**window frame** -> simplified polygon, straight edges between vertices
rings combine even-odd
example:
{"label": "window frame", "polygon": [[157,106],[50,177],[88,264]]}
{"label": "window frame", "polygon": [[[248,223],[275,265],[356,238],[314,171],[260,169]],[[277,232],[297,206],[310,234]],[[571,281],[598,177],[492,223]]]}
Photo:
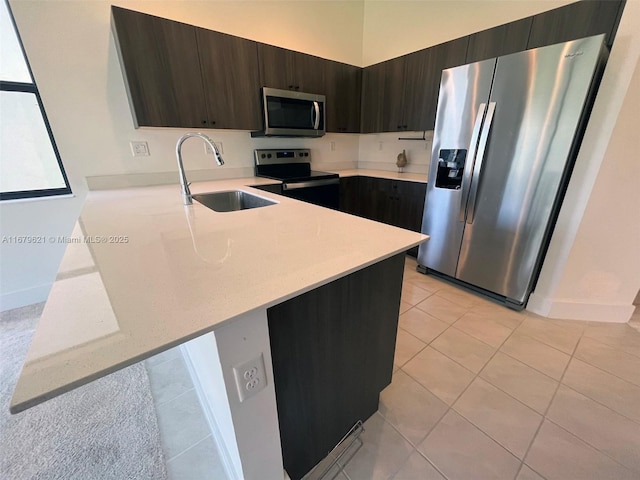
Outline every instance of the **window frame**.
{"label": "window frame", "polygon": [[8,0],[3,0],[6,5],[13,28],[25,62],[32,81],[31,83],[0,80],[0,91],[7,92],[13,92],[30,93],[35,95],[45,127],[65,185],[64,187],[44,189],[12,191],[0,191],[0,201],[9,200],[49,197],[72,194],[69,182],[46,112],[29,62]]}

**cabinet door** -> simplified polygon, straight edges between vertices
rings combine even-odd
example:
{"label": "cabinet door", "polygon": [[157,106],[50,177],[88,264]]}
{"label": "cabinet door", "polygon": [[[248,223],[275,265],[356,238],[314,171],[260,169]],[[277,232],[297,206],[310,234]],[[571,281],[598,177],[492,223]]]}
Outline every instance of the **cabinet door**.
{"label": "cabinet door", "polygon": [[384,179],[369,177],[360,177],[360,195],[359,216],[383,223],[388,223],[390,205],[389,204],[389,189],[387,184]]}
{"label": "cabinet door", "polygon": [[359,215],[359,199],[360,195],[359,188],[359,181],[361,177],[355,176],[351,177],[340,177],[340,211],[354,215]]}
{"label": "cabinet door", "polygon": [[368,133],[381,132],[383,123],[383,105],[386,67],[384,63],[380,63],[364,68],[362,75],[361,131],[363,133]]}
{"label": "cabinet door", "polygon": [[499,26],[470,35],[469,43],[467,51],[465,63],[470,63],[509,54],[526,50],[533,17],[528,17],[523,19]]}
{"label": "cabinet door", "polygon": [[391,382],[404,263],[404,255],[397,255],[275,306],[267,310],[275,389],[284,466],[293,480],[299,480],[326,455],[358,420],[364,421],[377,411],[380,392]]}
{"label": "cabinet door", "polygon": [[410,130],[434,130],[437,105],[442,70],[464,64],[469,37],[463,37],[414,53],[407,61],[407,96],[405,100],[407,107],[405,114],[406,122]]}
{"label": "cabinet door", "polygon": [[530,49],[603,33],[607,34],[606,43],[611,46],[619,18],[619,12],[623,6],[623,2],[608,0],[598,1],[581,1],[534,16],[527,48]]}
{"label": "cabinet door", "polygon": [[195,27],[145,14],[112,6],[112,26],[129,99],[132,107],[135,126],[174,127],[200,127],[207,125],[207,114],[197,47]]}
{"label": "cabinet door", "polygon": [[282,89],[294,89],[295,85],[293,75],[295,68],[295,52],[285,49],[261,43],[258,43],[258,55],[260,68],[261,86],[266,87]]}
{"label": "cabinet door", "polygon": [[209,125],[212,128],[222,128],[246,130],[255,130],[261,128],[260,78],[256,43],[242,38],[204,29],[198,27],[197,32],[198,49],[200,57]]}
{"label": "cabinet door", "polygon": [[406,125],[408,130],[415,131],[426,130],[429,123],[429,118],[435,114],[435,108],[433,94],[433,89],[430,84],[436,81],[437,76],[439,85],[439,74],[434,70],[439,67],[435,64],[434,57],[434,51],[431,47],[407,55],[406,60],[406,75],[405,96],[404,100]]}
{"label": "cabinet door", "polygon": [[383,127],[382,131],[389,132],[406,130],[408,126],[405,121],[404,110],[405,82],[406,77],[405,72],[406,56],[402,56],[385,62],[385,77],[383,107]]}
{"label": "cabinet door", "polygon": [[361,95],[362,69],[354,66],[328,60],[325,66],[326,80],[326,109],[327,113],[326,128],[327,132],[360,133],[360,115]]}
{"label": "cabinet door", "polygon": [[303,92],[314,94],[326,95],[326,66],[329,61],[318,57],[297,52],[293,52],[294,56],[294,71],[293,76],[294,82],[294,89]]}

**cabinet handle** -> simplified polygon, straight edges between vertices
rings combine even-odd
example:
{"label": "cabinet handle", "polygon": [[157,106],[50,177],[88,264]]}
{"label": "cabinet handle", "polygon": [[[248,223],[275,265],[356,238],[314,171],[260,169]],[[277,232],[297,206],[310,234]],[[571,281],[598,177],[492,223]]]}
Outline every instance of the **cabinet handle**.
{"label": "cabinet handle", "polygon": [[216,121],[212,121],[211,124],[214,125],[216,124]]}
{"label": "cabinet handle", "polygon": [[295,87],[293,85],[289,85],[288,87],[289,89],[293,89]]}
{"label": "cabinet handle", "polygon": [[207,120],[202,120],[202,124],[205,125],[207,124]]}

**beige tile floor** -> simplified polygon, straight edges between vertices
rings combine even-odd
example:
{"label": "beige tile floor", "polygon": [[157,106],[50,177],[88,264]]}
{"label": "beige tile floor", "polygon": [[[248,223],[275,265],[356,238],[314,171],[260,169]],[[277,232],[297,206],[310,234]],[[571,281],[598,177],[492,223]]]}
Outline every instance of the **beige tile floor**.
{"label": "beige tile floor", "polygon": [[537,480],[640,479],[640,332],[626,324],[550,320],[525,312],[515,312],[429,276],[417,274],[415,261],[407,257],[393,381],[381,394],[379,411],[365,423],[364,446],[352,456],[335,478],[342,480],[392,479],[397,480],[481,480],[498,479]]}

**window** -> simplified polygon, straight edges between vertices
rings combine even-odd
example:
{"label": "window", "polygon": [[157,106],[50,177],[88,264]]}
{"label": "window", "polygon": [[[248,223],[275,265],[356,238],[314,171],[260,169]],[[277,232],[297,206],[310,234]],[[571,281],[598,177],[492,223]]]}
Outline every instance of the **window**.
{"label": "window", "polygon": [[0,0],[0,200],[14,199],[69,194],[71,190],[42,103],[37,87],[34,81],[8,4],[6,0]]}

